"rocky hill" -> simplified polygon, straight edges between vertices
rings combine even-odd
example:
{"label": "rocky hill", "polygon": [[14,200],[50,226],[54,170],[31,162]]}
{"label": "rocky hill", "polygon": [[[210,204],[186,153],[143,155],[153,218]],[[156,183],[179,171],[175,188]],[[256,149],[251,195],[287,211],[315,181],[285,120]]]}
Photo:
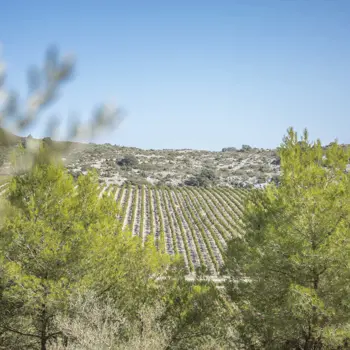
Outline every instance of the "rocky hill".
{"label": "rocky hill", "polygon": [[215,152],[185,149],[181,150],[145,150],[134,148],[115,146],[108,144],[99,145],[93,144],[86,145],[72,148],[64,160],[67,166],[72,172],[77,174],[86,171],[91,168],[96,168],[102,180],[108,184],[121,184],[127,181],[136,184],[146,184],[175,186],[182,185],[205,185],[241,187],[263,184],[272,180],[279,174],[279,164],[277,155],[274,150],[253,149],[245,149]]}
{"label": "rocky hill", "polygon": [[[278,179],[279,173],[279,161],[276,150],[252,148],[244,144],[241,149],[227,147],[218,152],[185,149],[179,150],[164,149],[160,150],[149,150],[106,144],[92,144],[57,142],[52,143],[58,147],[64,146],[67,150],[62,159],[69,170],[75,176],[81,173],[85,173],[90,169],[95,168],[100,176],[100,181],[109,185],[113,184],[120,185],[125,183],[176,186],[188,185],[197,186],[260,187],[269,182]],[[6,157],[9,146],[20,142],[25,145],[28,139],[10,134],[10,137],[4,138],[8,141],[0,143],[2,157],[5,162],[0,172],[5,174],[8,168]]]}

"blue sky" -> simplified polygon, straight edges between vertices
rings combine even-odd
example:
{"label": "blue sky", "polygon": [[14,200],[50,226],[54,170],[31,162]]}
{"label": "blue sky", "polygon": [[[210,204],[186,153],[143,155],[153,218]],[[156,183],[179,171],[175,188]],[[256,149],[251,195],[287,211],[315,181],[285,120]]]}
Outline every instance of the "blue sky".
{"label": "blue sky", "polygon": [[[117,130],[102,135],[95,141],[144,148],[186,148],[218,150],[224,147],[248,144],[257,147],[272,148],[279,145],[288,127],[293,126],[300,132],[307,126],[312,138],[320,138],[326,144],[337,138],[343,143],[350,143],[350,0],[183,0],[171,1],[95,0],[27,1],[12,0],[1,3],[0,20],[0,40],[3,44],[4,58],[9,64],[7,85],[25,94],[26,71],[30,64],[41,64],[46,48],[51,44],[57,44],[62,53],[73,52],[77,58],[76,78],[62,89],[62,98],[46,113],[47,118],[53,113],[63,119],[75,111],[83,120],[89,117],[96,104],[104,100],[115,100],[126,112],[126,118]],[[42,136],[39,129],[33,132],[33,136]]]}

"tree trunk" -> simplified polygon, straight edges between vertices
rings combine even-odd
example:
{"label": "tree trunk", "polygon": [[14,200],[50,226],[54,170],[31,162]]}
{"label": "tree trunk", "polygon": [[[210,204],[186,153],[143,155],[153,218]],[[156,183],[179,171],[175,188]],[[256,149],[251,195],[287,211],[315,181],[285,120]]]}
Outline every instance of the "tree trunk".
{"label": "tree trunk", "polygon": [[46,332],[47,323],[46,320],[46,306],[44,303],[42,306],[42,317],[41,334],[40,340],[41,342],[41,350],[45,350],[47,349],[46,346],[47,339]]}
{"label": "tree trunk", "polygon": [[41,338],[41,350],[47,350],[46,343],[47,341],[46,336],[45,338]]}

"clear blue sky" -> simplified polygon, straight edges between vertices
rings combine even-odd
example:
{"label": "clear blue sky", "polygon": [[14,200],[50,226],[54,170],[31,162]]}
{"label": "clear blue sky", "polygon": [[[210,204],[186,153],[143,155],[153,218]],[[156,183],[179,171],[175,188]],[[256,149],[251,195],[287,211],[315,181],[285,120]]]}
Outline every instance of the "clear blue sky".
{"label": "clear blue sky", "polygon": [[[292,126],[300,132],[306,126],[312,138],[320,138],[325,144],[337,138],[343,143],[350,143],[350,0],[178,0],[170,1],[134,0],[86,1],[11,0],[2,2],[0,14],[0,39],[4,47],[4,57],[9,65],[9,85],[25,92],[25,76],[28,65],[41,62],[48,44],[57,44],[62,52],[75,52],[77,59],[76,79],[64,87],[61,100],[50,109],[63,118],[74,111],[86,119],[97,102],[114,98],[127,112],[126,118],[118,130],[102,136],[96,141],[145,148],[187,148],[219,150],[223,147],[247,144],[258,147],[271,148],[279,145],[287,127]],[[42,136],[39,131],[32,136]]]}

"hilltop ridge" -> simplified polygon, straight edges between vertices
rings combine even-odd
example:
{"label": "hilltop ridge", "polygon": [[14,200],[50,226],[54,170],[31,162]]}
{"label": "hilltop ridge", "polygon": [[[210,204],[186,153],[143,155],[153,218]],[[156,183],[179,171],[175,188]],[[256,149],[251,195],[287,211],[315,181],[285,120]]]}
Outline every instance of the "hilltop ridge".
{"label": "hilltop ridge", "polygon": [[[100,180],[108,185],[113,184],[122,185],[123,183],[177,186],[189,185],[198,186],[258,187],[277,179],[280,173],[279,159],[275,149],[266,149],[254,148],[244,144],[240,150],[234,147],[226,147],[219,151],[211,151],[184,149],[174,150],[170,149],[156,150],[152,149],[146,150],[134,147],[128,147],[113,145],[108,143],[104,144],[53,141],[49,139],[55,146],[69,145],[62,159],[69,170],[74,176],[85,173],[90,169],[96,169],[100,176]],[[28,137],[21,137],[7,132],[0,128],[0,146],[6,169],[6,154],[10,146],[20,142],[25,143]]]}

